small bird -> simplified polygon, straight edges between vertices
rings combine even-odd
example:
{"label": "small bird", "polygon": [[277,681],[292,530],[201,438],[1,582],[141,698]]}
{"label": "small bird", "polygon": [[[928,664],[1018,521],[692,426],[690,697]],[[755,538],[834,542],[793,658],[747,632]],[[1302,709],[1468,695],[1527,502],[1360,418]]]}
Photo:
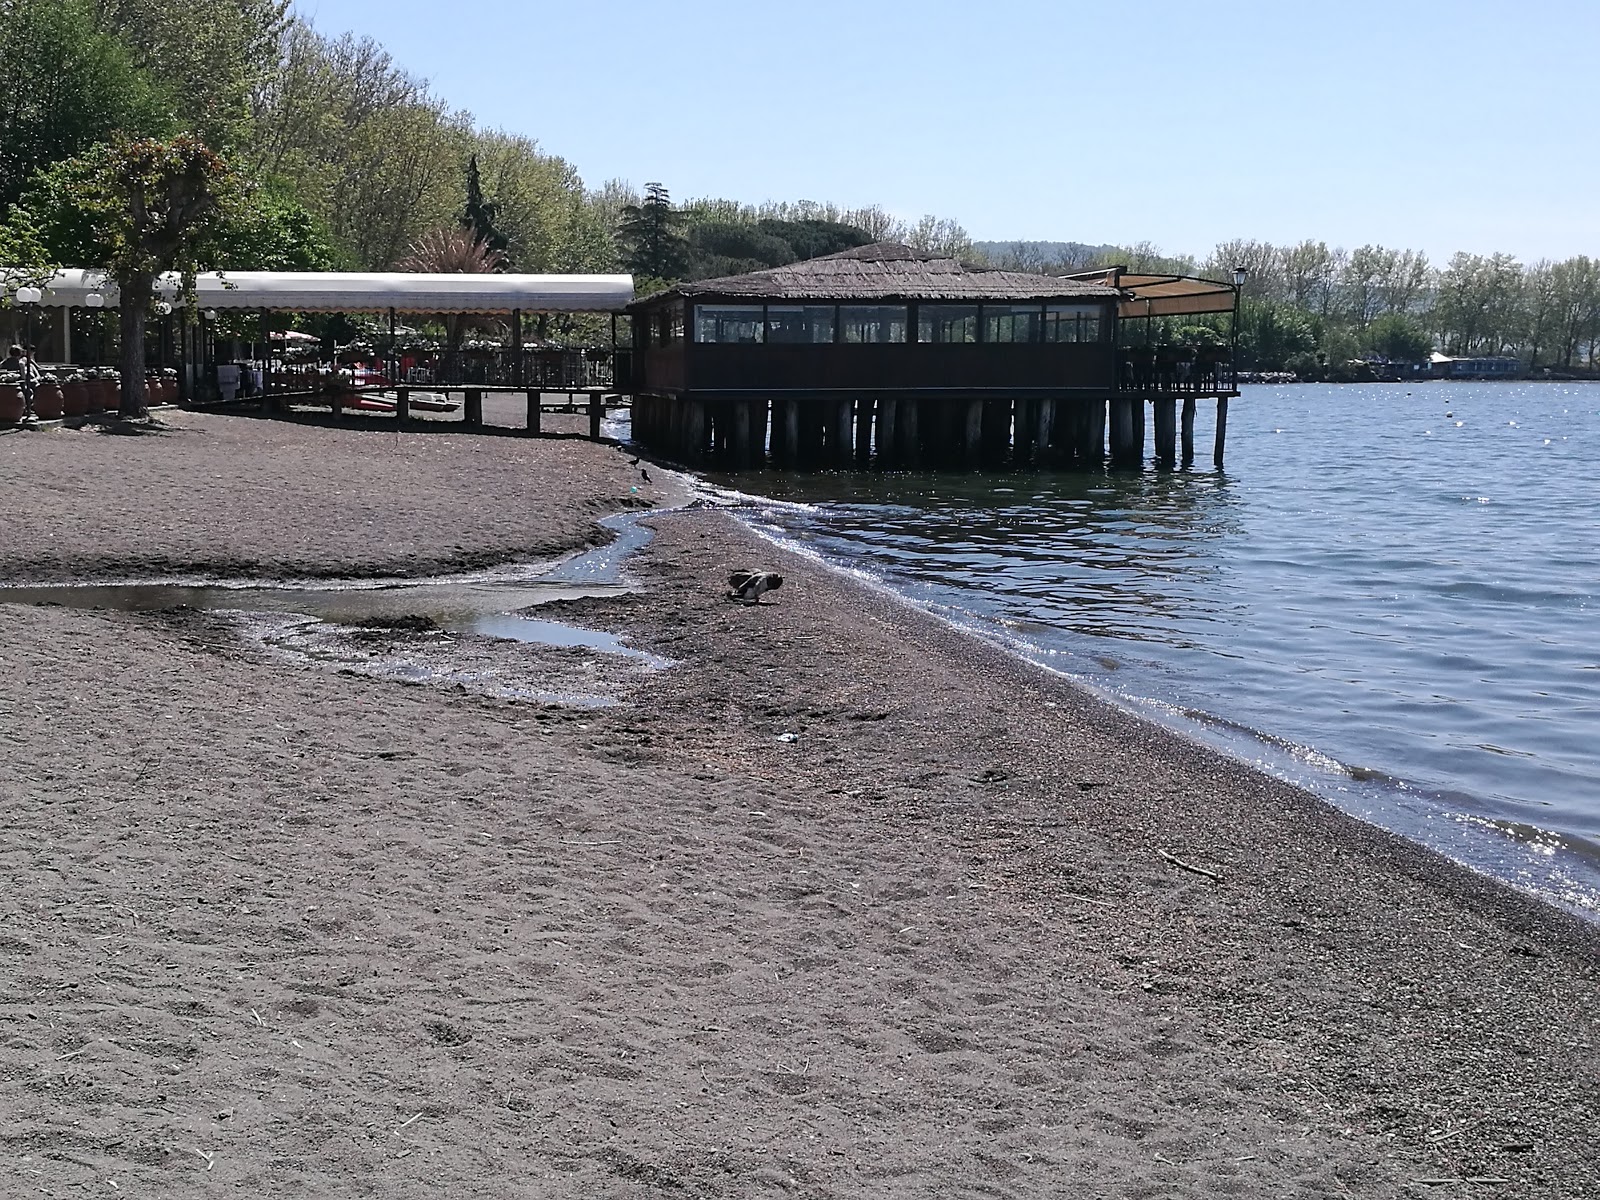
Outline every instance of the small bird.
{"label": "small bird", "polygon": [[629,460],[629,466],[638,466],[641,460],[637,456]]}
{"label": "small bird", "polygon": [[729,598],[737,599],[748,604],[761,604],[760,596],[766,592],[776,590],[782,586],[783,580],[781,576],[769,571],[747,570],[736,570],[728,576]]}
{"label": "small bird", "polygon": [[651,478],[649,475],[647,470],[641,467],[640,469],[640,473],[644,481],[647,483],[651,482]]}

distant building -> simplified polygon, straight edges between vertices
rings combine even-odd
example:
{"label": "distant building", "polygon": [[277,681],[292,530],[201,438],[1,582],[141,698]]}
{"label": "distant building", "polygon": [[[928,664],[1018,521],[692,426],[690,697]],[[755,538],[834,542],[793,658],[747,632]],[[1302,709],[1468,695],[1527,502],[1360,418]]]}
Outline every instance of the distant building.
{"label": "distant building", "polygon": [[1523,366],[1516,356],[1490,356],[1470,357],[1450,356],[1435,352],[1430,359],[1430,374],[1436,378],[1461,379],[1502,379],[1519,377],[1523,372]]}

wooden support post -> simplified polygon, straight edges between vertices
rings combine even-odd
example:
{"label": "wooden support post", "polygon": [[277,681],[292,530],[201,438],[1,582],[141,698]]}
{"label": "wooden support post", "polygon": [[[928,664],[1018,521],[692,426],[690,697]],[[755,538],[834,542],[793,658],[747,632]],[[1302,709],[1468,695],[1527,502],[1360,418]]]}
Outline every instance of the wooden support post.
{"label": "wooden support post", "polygon": [[1110,441],[1111,459],[1114,465],[1123,466],[1138,462],[1138,444],[1135,439],[1135,409],[1143,402],[1139,398],[1119,396],[1111,400]]}
{"label": "wooden support post", "polygon": [[746,402],[749,411],[752,465],[758,468],[765,466],[767,454],[768,420],[768,401],[763,399]]}
{"label": "wooden support post", "polygon": [[1146,402],[1142,399],[1136,401],[1132,409],[1133,421],[1133,432],[1134,452],[1131,460],[1137,464],[1142,464],[1146,443]]}
{"label": "wooden support post", "polygon": [[1003,466],[1006,460],[1010,439],[1011,405],[1010,400],[984,400],[980,436],[981,448],[981,460],[985,466],[993,468]]}
{"label": "wooden support post", "polygon": [[330,395],[330,407],[333,420],[338,421],[342,418],[344,393],[336,383]]}
{"label": "wooden support post", "polygon": [[1163,395],[1154,400],[1155,454],[1158,467],[1171,470],[1176,464],[1176,398],[1171,395]]}
{"label": "wooden support post", "polygon": [[847,469],[852,465],[854,441],[854,402],[847,397],[836,402],[830,450],[830,456],[834,465],[840,469]]}
{"label": "wooden support post", "polygon": [[483,423],[482,394],[481,389],[466,389],[464,396],[463,423],[467,426],[473,428],[481,427]]}
{"label": "wooden support post", "polygon": [[1194,396],[1186,396],[1183,401],[1181,419],[1181,445],[1182,465],[1185,469],[1192,465],[1194,458],[1194,431],[1196,411],[1196,401]]}
{"label": "wooden support post", "polygon": [[885,396],[877,402],[876,463],[880,469],[889,469],[898,465],[900,460],[898,444],[898,415],[899,401]]}
{"label": "wooden support post", "polygon": [[1055,437],[1056,411],[1056,400],[1047,398],[1036,399],[1035,461],[1041,465],[1053,461],[1055,456],[1053,452]]}
{"label": "wooden support post", "polygon": [[588,408],[590,439],[596,441],[600,440],[602,425],[606,410],[602,395],[598,393],[592,393],[589,397]]}
{"label": "wooden support post", "polygon": [[1031,460],[1038,427],[1038,418],[1035,400],[1018,399],[1015,403],[1013,427],[1013,460],[1018,466],[1027,465]]}
{"label": "wooden support post", "polygon": [[802,417],[800,400],[790,399],[785,402],[784,421],[784,434],[788,466],[793,467],[799,466],[804,456],[804,449],[802,441]]}
{"label": "wooden support post", "polygon": [[1106,453],[1106,442],[1108,402],[1102,398],[1090,402],[1088,440],[1091,462],[1095,465],[1103,464]]}
{"label": "wooden support post", "polygon": [[908,468],[915,469],[922,465],[922,450],[919,426],[921,401],[908,400],[901,403],[898,416],[898,437],[897,450],[900,461]]}
{"label": "wooden support post", "polygon": [[1226,438],[1226,427],[1229,401],[1227,397],[1218,397],[1217,403],[1216,426],[1214,448],[1214,466],[1219,469],[1223,467]]}
{"label": "wooden support post", "polygon": [[541,432],[542,424],[542,394],[536,390],[528,390],[526,394],[526,431],[530,434],[537,434]]}
{"label": "wooden support post", "polygon": [[691,463],[698,463],[704,458],[707,441],[707,414],[705,402],[696,400],[681,400],[680,404],[684,412],[683,433],[680,454],[684,461]]}
{"label": "wooden support post", "polygon": [[872,435],[875,402],[873,398],[863,395],[858,398],[855,417],[854,457],[857,465],[864,468],[870,464],[871,457]]}
{"label": "wooden support post", "polygon": [[728,403],[729,412],[727,446],[727,469],[742,470],[749,467],[751,459],[751,426],[750,415],[751,401],[735,400]]}
{"label": "wooden support post", "polygon": [[401,386],[396,389],[396,404],[395,411],[397,422],[402,424],[410,420],[410,387]]}
{"label": "wooden support post", "polygon": [[837,426],[838,418],[838,403],[832,400],[819,400],[812,403],[816,416],[815,441],[813,445],[814,465],[831,467],[836,465],[836,454],[841,436]]}
{"label": "wooden support post", "polygon": [[983,446],[983,432],[984,402],[977,397],[964,402],[962,440],[962,469],[970,470],[981,465]]}
{"label": "wooden support post", "polygon": [[786,441],[786,414],[789,401],[779,398],[774,398],[771,403],[770,459],[773,467],[782,467],[788,464],[791,452]]}

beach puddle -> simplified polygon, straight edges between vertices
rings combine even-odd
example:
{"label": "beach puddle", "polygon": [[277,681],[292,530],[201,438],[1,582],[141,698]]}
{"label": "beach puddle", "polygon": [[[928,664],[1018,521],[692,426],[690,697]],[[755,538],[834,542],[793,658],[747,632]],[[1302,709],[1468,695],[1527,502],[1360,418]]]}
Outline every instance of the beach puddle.
{"label": "beach puddle", "polygon": [[278,585],[247,581],[140,581],[116,584],[48,585],[0,588],[0,602],[135,612],[189,613],[191,619],[215,623],[278,659],[302,665],[319,664],[373,678],[510,699],[588,708],[611,706],[644,675],[673,666],[672,660],[628,646],[614,634],[527,614],[526,610],[564,601],[613,597],[632,591],[621,569],[626,558],[648,542],[651,532],[638,523],[641,514],[622,514],[600,522],[618,534],[609,544],[554,563],[513,565],[459,575],[431,578],[288,582]]}

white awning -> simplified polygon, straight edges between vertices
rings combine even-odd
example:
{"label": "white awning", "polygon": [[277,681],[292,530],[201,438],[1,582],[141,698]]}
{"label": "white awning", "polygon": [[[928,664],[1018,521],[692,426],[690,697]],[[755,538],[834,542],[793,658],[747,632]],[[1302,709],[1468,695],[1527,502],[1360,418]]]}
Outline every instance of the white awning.
{"label": "white awning", "polygon": [[[251,272],[200,275],[195,282],[198,308],[316,312],[400,312],[413,313],[616,312],[634,299],[632,275],[578,275]],[[120,304],[119,290],[98,270],[71,269],[58,272],[44,286],[43,305],[80,308],[91,293],[99,293],[108,308]],[[157,293],[174,304],[180,303],[178,277],[168,274],[157,283]]]}

